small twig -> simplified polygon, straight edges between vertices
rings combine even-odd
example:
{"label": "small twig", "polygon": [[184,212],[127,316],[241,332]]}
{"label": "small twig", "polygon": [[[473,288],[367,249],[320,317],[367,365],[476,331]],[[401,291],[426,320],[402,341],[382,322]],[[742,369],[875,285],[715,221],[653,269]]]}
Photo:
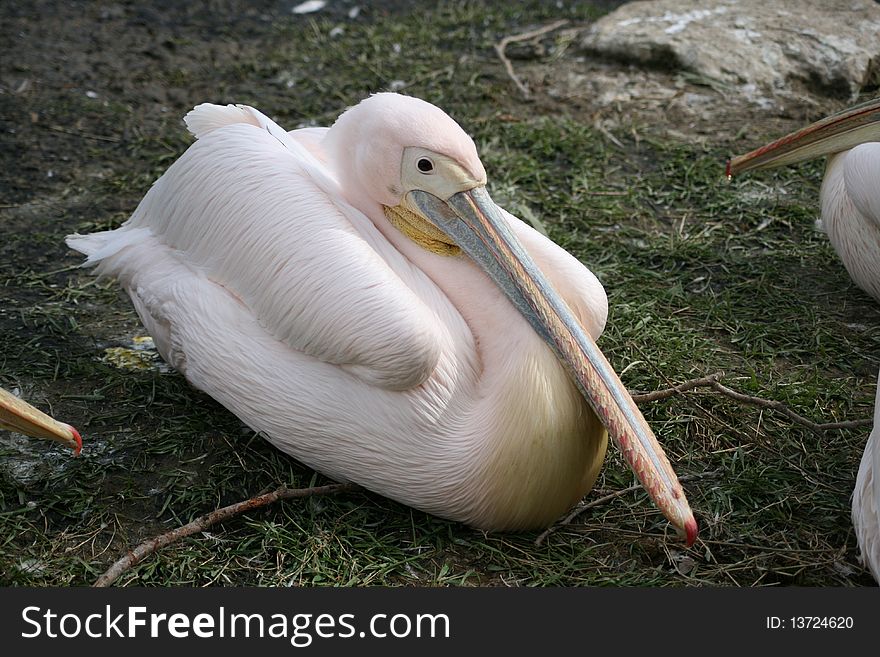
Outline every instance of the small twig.
{"label": "small twig", "polygon": [[546,539],[551,534],[560,528],[571,523],[576,517],[586,510],[607,502],[615,498],[642,488],[641,482],[627,488],[616,491],[585,504],[574,509],[562,520],[546,529],[535,539],[534,544],[539,547]]}
{"label": "small twig", "polygon": [[60,126],[53,125],[48,127],[49,130],[66,134],[86,139],[116,143],[120,142],[120,138],[93,134],[82,132],[66,129]]}
{"label": "small twig", "polygon": [[873,420],[867,418],[848,421],[827,423],[816,423],[798,414],[777,400],[770,400],[737,392],[716,381],[711,385],[714,390],[734,400],[764,408],[768,408],[780,412],[796,423],[808,428],[820,434],[824,431],[829,430],[855,428],[872,425]]}
{"label": "small twig", "polygon": [[595,128],[612,143],[617,147],[621,149],[625,148],[624,144],[619,140],[607,129],[597,121],[594,124],[594,128]]}
{"label": "small twig", "polygon": [[637,404],[661,400],[697,387],[711,387],[725,375],[720,371],[710,375],[690,380],[670,388],[646,393],[641,393],[631,394],[632,398]]}
{"label": "small twig", "polygon": [[[422,76],[413,79],[397,86],[392,89],[394,91],[400,91],[422,83],[435,78],[444,74],[451,78],[455,71],[455,65],[448,65],[441,68],[429,72]],[[337,112],[338,114],[342,112]]]}
{"label": "small twig", "polygon": [[555,30],[569,22],[567,19],[563,19],[537,29],[517,35],[507,36],[494,46],[496,53],[504,65],[507,73],[525,98],[530,99],[530,93],[528,89],[521,81],[514,71],[512,63],[505,53],[506,48],[509,44],[529,40],[550,32]]}
{"label": "small twig", "polygon": [[108,587],[125,572],[158,550],[182,538],[202,532],[218,522],[239,514],[269,505],[279,500],[314,496],[359,490],[361,488],[354,484],[331,484],[323,486],[295,489],[285,487],[221,508],[199,517],[187,524],[141,543],[117,561],[95,581],[93,587]]}
{"label": "small twig", "polygon": [[[562,527],[571,523],[575,518],[588,509],[601,505],[611,500],[642,488],[641,482],[624,489],[619,490],[596,499],[574,509],[564,519],[553,525],[540,534],[535,540],[535,545],[540,546],[549,535]],[[719,474],[720,470],[710,471],[710,472],[679,476],[679,482],[685,482],[715,476]]]}
{"label": "small twig", "polygon": [[779,401],[767,399],[738,392],[718,382],[724,376],[723,372],[717,372],[711,375],[690,380],[670,388],[646,393],[631,393],[633,400],[638,404],[661,400],[697,387],[708,387],[721,394],[736,401],[778,411],[796,423],[819,433],[830,430],[850,429],[871,426],[874,420],[866,418],[846,421],[825,423],[816,423],[795,412]]}

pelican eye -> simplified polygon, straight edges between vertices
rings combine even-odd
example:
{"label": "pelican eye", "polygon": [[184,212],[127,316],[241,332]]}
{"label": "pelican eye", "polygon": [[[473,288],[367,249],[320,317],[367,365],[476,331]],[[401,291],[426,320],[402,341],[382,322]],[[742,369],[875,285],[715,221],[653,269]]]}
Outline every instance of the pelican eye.
{"label": "pelican eye", "polygon": [[420,158],[417,162],[417,167],[419,171],[425,174],[433,173],[434,168],[434,164],[430,159],[426,158]]}

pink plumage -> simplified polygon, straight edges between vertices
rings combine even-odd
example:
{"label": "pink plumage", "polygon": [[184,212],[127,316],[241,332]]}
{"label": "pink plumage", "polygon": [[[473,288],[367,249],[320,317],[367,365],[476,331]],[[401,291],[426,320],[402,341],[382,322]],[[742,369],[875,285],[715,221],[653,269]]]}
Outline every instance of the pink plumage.
{"label": "pink plumage", "polygon": [[[198,388],[208,393],[282,450],[336,480],[350,481],[419,509],[488,529],[518,529],[546,526],[577,501],[594,483],[606,451],[607,433],[570,373],[585,369],[580,361],[568,369],[549,346],[559,331],[586,344],[600,337],[607,315],[607,299],[598,279],[569,253],[486,199],[486,174],[471,138],[445,113],[424,101],[395,94],[376,94],[343,114],[332,127],[286,131],[252,107],[199,105],[185,119],[197,140],[155,183],[128,221],[116,230],[68,237],[68,244],[86,255],[98,273],[119,279],[164,358]],[[461,220],[479,223],[486,211],[514,250],[525,251],[523,275],[574,315],[565,328],[557,317],[534,317],[527,301],[516,308],[510,293],[469,256],[431,248],[432,239],[450,240],[413,203],[413,192],[442,213],[452,213],[451,198],[467,198],[480,206]],[[665,514],[693,541],[697,525],[664,454],[645,453],[642,439],[633,455]],[[476,236],[470,246],[496,256],[499,252]],[[618,399],[629,396],[613,374]],[[649,469],[664,462],[666,468],[655,477]]]}

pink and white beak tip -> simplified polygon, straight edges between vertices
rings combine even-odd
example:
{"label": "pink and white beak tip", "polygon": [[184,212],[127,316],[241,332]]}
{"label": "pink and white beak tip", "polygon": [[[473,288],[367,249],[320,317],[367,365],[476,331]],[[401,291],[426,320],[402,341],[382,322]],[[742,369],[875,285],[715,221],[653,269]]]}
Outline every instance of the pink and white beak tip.
{"label": "pink and white beak tip", "polygon": [[73,456],[76,457],[80,455],[82,448],[82,439],[80,434],[77,429],[70,425],[66,425],[70,430],[73,438],[76,444],[74,448]]}
{"label": "pink and white beak tip", "polygon": [[691,517],[685,524],[686,546],[691,547],[695,543],[698,533],[698,526],[695,518]]}

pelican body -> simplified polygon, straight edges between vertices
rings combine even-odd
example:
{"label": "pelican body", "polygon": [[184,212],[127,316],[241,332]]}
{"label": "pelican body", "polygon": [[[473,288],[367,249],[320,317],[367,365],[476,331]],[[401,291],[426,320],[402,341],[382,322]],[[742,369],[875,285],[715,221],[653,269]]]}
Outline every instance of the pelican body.
{"label": "pelican body", "polygon": [[115,276],[125,288],[163,358],[198,388],[211,395],[278,448],[333,479],[352,482],[416,508],[488,530],[517,530],[547,526],[592,487],[604,458],[609,431],[661,510],[691,544],[697,527],[677,479],[656,439],[595,343],[605,326],[608,300],[597,278],[571,255],[493,203],[485,189],[486,175],[472,140],[448,115],[429,103],[399,94],[375,94],[342,114],[331,128],[308,128],[287,132],[251,106],[199,105],[184,120],[197,140],[154,184],[128,221],[115,230],[67,238],[100,275]]}
{"label": "pelican body", "polygon": [[734,158],[728,163],[728,176],[753,169],[779,166],[796,163],[828,154],[825,174],[820,192],[821,208],[821,224],[853,281],[876,300],[880,302],[880,97],[821,120],[807,127],[742,156]]}
{"label": "pelican body", "polygon": [[861,460],[852,497],[852,518],[861,559],[864,564],[870,571],[876,580],[880,583],[880,481],[878,477],[880,473],[880,374],[878,374],[878,384],[875,400],[874,425]]}

